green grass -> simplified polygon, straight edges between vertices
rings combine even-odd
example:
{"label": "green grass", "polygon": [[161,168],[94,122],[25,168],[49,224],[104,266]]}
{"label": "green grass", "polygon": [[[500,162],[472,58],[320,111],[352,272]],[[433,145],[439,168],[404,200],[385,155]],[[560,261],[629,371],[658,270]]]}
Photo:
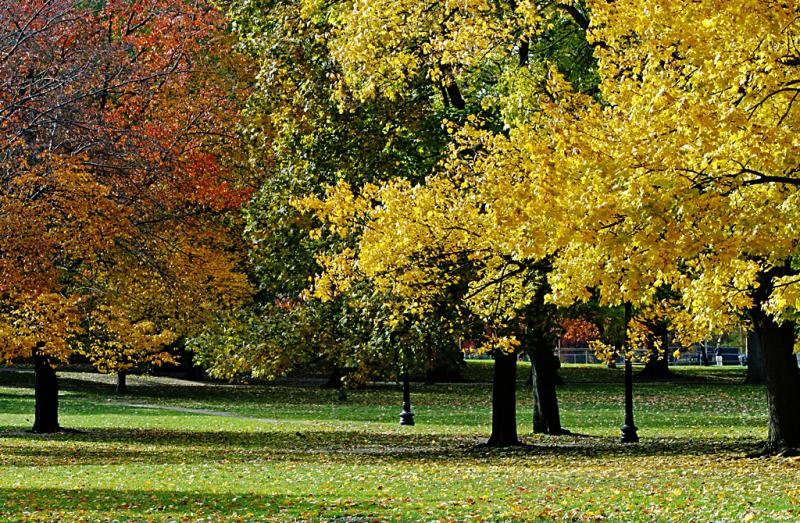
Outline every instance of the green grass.
{"label": "green grass", "polygon": [[[347,403],[338,402],[334,391],[299,385],[234,386],[177,384],[168,380],[130,380],[134,394],[120,399],[93,375],[62,372],[61,423],[81,432],[40,437],[25,432],[32,422],[33,400],[29,373],[0,372],[0,521],[336,521],[698,521],[799,521],[800,461],[789,458],[746,459],[765,436],[766,410],[762,388],[740,384],[744,372],[739,368],[681,370],[674,382],[636,384],[636,408],[641,444],[623,445],[617,442],[621,420],[621,371],[591,366],[569,366],[564,369],[565,385],[559,389],[564,425],[581,436],[551,437],[530,435],[529,389],[519,384],[519,429],[527,445],[519,449],[493,450],[477,446],[488,436],[491,392],[487,383],[413,386],[416,427],[398,426],[400,390],[393,386],[374,386],[349,393]],[[469,372],[480,377],[486,369],[481,363],[470,363]]]}

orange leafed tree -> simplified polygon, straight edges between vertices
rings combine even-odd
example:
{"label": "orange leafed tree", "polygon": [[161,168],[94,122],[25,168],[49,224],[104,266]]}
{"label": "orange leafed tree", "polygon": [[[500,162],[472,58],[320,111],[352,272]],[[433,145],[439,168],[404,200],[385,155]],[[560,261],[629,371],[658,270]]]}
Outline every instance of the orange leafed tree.
{"label": "orange leafed tree", "polygon": [[247,93],[247,72],[231,49],[220,15],[204,2],[155,0],[112,0],[90,3],[71,0],[0,1],[0,211],[0,360],[34,357],[36,372],[37,400],[34,432],[58,431],[56,365],[79,351],[105,371],[118,371],[137,361],[162,362],[164,345],[194,330],[218,310],[241,300],[250,290],[234,248],[235,212],[248,195],[239,183],[233,121]]}

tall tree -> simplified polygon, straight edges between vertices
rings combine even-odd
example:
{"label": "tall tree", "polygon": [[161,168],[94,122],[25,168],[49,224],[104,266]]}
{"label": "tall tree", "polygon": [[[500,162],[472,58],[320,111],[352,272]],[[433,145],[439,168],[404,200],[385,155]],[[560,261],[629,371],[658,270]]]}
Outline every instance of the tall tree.
{"label": "tall tree", "polygon": [[[345,81],[344,68],[334,55],[340,18],[351,5],[347,2],[323,3],[236,0],[224,2],[229,17],[235,22],[242,48],[260,67],[259,81],[248,106],[245,130],[250,159],[259,176],[259,188],[245,209],[246,235],[259,292],[252,306],[233,315],[193,345],[195,351],[212,372],[228,378],[241,374],[276,376],[313,363],[347,369],[349,380],[363,379],[369,375],[396,376],[403,350],[426,362],[433,352],[451,352],[457,347],[454,335],[446,332],[449,320],[435,316],[410,321],[393,306],[396,297],[384,295],[365,279],[341,289],[335,298],[325,301],[310,298],[306,292],[310,279],[322,271],[317,259],[352,248],[357,240],[356,228],[320,231],[318,235],[308,234],[320,225],[312,217],[297,210],[292,202],[309,194],[323,194],[326,187],[344,179],[355,188],[397,177],[419,183],[442,157],[449,135],[441,124],[442,115],[454,112],[453,106],[446,107],[435,84],[422,75],[409,75],[403,97],[364,97]],[[228,359],[221,347],[242,346],[249,357]]]}
{"label": "tall tree", "polygon": [[227,74],[240,66],[229,53],[222,19],[210,6],[196,2],[117,0],[90,3],[71,0],[37,0],[30,2],[3,2],[0,26],[0,118],[5,132],[0,143],[0,230],[0,268],[4,283],[1,291],[0,326],[3,342],[0,355],[4,361],[33,356],[36,371],[37,401],[35,432],[58,431],[56,364],[68,360],[73,351],[85,352],[102,367],[115,357],[107,352],[112,339],[125,346],[129,357],[159,358],[153,348],[170,340],[177,331],[208,318],[217,307],[237,301],[250,291],[245,277],[236,270],[239,262],[231,247],[229,219],[247,194],[232,185],[236,162],[227,128],[240,100],[228,88],[242,77]]}
{"label": "tall tree", "polygon": [[748,314],[764,348],[770,421],[767,451],[800,447],[800,414],[789,406],[800,392],[796,360],[791,357],[794,343],[793,314],[797,294],[796,273],[791,264],[799,241],[792,225],[796,218],[797,159],[793,152],[799,115],[795,104],[798,58],[792,42],[798,30],[798,8],[790,4],[736,2],[716,3],[624,1],[609,6],[598,2],[591,5],[596,28],[592,33],[601,66],[601,90],[607,105],[586,107],[560,135],[558,147],[566,161],[560,165],[561,173],[572,171],[605,194],[587,201],[585,219],[602,225],[589,235],[591,248],[579,241],[556,269],[561,273],[552,280],[555,293],[574,296],[577,288],[601,285],[620,274],[625,287],[606,293],[619,299],[652,300],[653,293],[666,284],[680,294],[681,309],[672,324],[691,338],[734,325],[742,314]]}
{"label": "tall tree", "polygon": [[483,174],[467,197],[489,214],[485,236],[502,246],[509,258],[552,256],[551,300],[562,305],[599,295],[605,304],[631,303],[651,316],[668,309],[672,327],[686,343],[736,325],[742,315],[748,315],[760,339],[765,358],[770,419],[767,451],[795,450],[799,445],[800,414],[789,406],[800,392],[797,365],[792,355],[798,282],[793,264],[798,241],[793,225],[796,220],[797,159],[794,153],[798,112],[795,102],[798,60],[793,43],[797,29],[797,6],[786,4],[731,2],[724,4],[685,2],[648,2],[632,0],[612,3],[591,2],[592,22],[589,30],[601,76],[599,97],[579,93],[556,69],[544,74],[540,83],[517,84],[518,97],[538,98],[541,112],[511,120],[508,134],[493,133],[477,128],[464,136],[467,147],[480,153],[470,159],[472,171]]}
{"label": "tall tree", "polygon": [[[770,418],[767,451],[795,451],[800,445],[800,413],[790,407],[800,392],[800,378],[793,354],[795,312],[800,291],[795,267],[798,171],[796,149],[798,55],[794,43],[798,29],[798,8],[792,4],[739,2],[712,3],[629,0],[614,2],[588,2],[589,12],[575,5],[559,7],[576,20],[591,11],[583,25],[598,61],[599,91],[581,90],[562,67],[541,67],[507,76],[509,89],[499,105],[505,130],[476,119],[461,127],[453,153],[440,173],[428,178],[424,187],[389,183],[365,197],[381,203],[368,212],[370,221],[356,254],[350,251],[327,267],[344,278],[348,258],[378,279],[396,272],[392,264],[406,268],[400,281],[384,281],[409,288],[437,280],[447,285],[446,271],[416,269],[407,252],[415,252],[392,229],[402,229],[408,238],[432,238],[477,254],[481,267],[472,288],[502,283],[504,300],[480,305],[476,310],[512,312],[516,300],[530,299],[529,279],[522,275],[537,261],[551,259],[549,300],[563,305],[597,296],[606,305],[632,304],[641,316],[629,340],[644,342],[647,321],[668,313],[673,329],[686,344],[735,325],[742,315],[749,315],[764,350]],[[445,64],[441,71],[466,84],[476,47],[515,32],[489,23],[476,23],[487,10],[476,9],[474,18],[443,6],[442,24],[451,31],[416,53],[391,51],[406,48],[379,31],[347,32],[342,52],[355,57],[348,72],[363,91],[400,94],[405,71],[416,71],[436,59]],[[436,25],[417,19],[439,11],[418,9],[419,4],[380,3],[389,18],[417,23],[384,26],[404,38],[416,28]],[[535,20],[542,6],[518,5],[510,19]],[[367,12],[351,17],[356,29],[370,20]],[[465,33],[474,46],[463,46]]]}
{"label": "tall tree", "polygon": [[[523,335],[539,356],[533,359],[537,372],[537,400],[537,409],[548,404],[550,424],[537,424],[538,431],[561,433],[555,393],[556,373],[548,331],[537,326],[547,321],[531,317],[532,311],[545,312],[543,303],[521,314],[533,301],[544,302],[544,291],[536,298],[537,288],[542,288],[546,254],[538,252],[509,254],[509,237],[483,235],[494,214],[494,199],[472,198],[478,188],[499,180],[494,175],[484,176],[473,163],[490,145],[466,138],[480,134],[506,136],[509,126],[519,119],[535,118],[542,112],[536,99],[518,96],[521,89],[542,85],[541,77],[549,62],[558,65],[580,90],[593,91],[597,85],[593,58],[584,33],[588,26],[581,5],[496,3],[477,1],[461,5],[385,0],[363,10],[361,5],[347,5],[334,34],[334,56],[340,61],[347,84],[361,101],[379,97],[402,99],[411,81],[422,75],[439,88],[444,105],[466,110],[467,117],[454,117],[443,122],[451,134],[451,153],[422,184],[390,181],[377,190],[366,189],[361,195],[342,184],[328,192],[326,203],[306,201],[305,205],[334,228],[362,230],[357,247],[320,260],[326,271],[317,281],[316,290],[321,296],[356,277],[367,277],[377,286],[405,299],[409,311],[432,306],[452,288],[465,287],[458,297],[464,309],[485,323],[497,362],[517,353]],[[495,412],[513,414],[513,410],[495,403]],[[510,434],[496,418],[494,425],[499,434]],[[500,435],[490,441],[511,443],[510,439]],[[495,366],[500,373],[511,364]],[[359,202],[378,202],[372,207]]]}

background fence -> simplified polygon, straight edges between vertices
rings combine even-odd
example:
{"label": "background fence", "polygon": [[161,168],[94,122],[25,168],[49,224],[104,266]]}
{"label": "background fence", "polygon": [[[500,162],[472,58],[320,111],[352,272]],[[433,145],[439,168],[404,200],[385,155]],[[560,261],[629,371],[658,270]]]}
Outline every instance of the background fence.
{"label": "background fence", "polygon": [[[596,358],[593,350],[584,347],[578,348],[567,348],[564,347],[555,349],[555,351],[562,363],[586,364],[597,363],[602,362]],[[679,358],[675,358],[673,354],[677,347],[673,347],[668,350],[667,356],[669,361],[669,365],[703,365],[701,349],[697,348],[687,351],[682,351]],[[746,355],[741,351],[739,347],[720,347],[719,350],[723,359],[722,361],[723,365],[741,365],[746,364]],[[716,365],[716,347],[708,347],[706,350],[709,364]],[[619,358],[617,362],[622,363],[622,358]]]}
{"label": "background fence", "polygon": [[[562,363],[577,364],[598,364],[603,362],[596,358],[593,350],[585,347],[574,348],[563,347],[554,348],[554,352],[559,358]],[[696,347],[689,350],[682,350],[679,357],[675,358],[673,354],[678,347],[671,347],[668,351],[669,366],[696,365],[703,365],[701,347]],[[747,365],[747,353],[739,346],[721,346],[719,350],[722,360],[722,366]],[[716,365],[717,347],[709,346],[705,349],[709,365]],[[464,350],[464,359],[492,359],[489,354],[476,354]],[[522,355],[521,360],[528,361],[527,355]],[[800,364],[800,353],[796,354],[799,366]],[[617,363],[623,363],[623,358],[618,358]]]}

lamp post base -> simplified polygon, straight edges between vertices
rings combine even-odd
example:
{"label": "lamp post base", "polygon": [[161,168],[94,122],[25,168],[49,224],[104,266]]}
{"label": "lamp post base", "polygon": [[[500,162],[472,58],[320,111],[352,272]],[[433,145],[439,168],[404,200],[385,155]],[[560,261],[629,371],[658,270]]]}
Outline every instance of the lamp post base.
{"label": "lamp post base", "polygon": [[639,438],[637,432],[637,427],[632,424],[626,424],[621,427],[622,436],[621,434],[621,443],[634,443],[639,442]]}
{"label": "lamp post base", "polygon": [[402,411],[400,415],[400,424],[403,425],[412,426],[415,424],[414,419],[414,414],[412,413],[410,393],[410,383],[408,371],[403,372],[403,402]]}

